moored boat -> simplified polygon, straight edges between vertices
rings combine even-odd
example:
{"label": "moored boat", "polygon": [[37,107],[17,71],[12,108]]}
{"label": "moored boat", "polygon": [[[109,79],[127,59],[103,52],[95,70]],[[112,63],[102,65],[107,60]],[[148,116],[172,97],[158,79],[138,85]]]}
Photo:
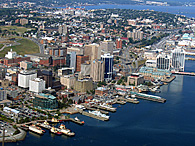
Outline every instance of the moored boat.
{"label": "moored boat", "polygon": [[71,132],[71,130],[66,128],[65,125],[61,124],[59,127],[60,131],[61,132],[66,135],[69,136],[74,136],[76,134],[73,132]]}
{"label": "moored boat", "polygon": [[60,129],[53,127],[50,129],[50,133],[51,132],[57,135],[62,135],[62,132],[60,132]]}
{"label": "moored boat", "polygon": [[30,127],[29,125],[29,130],[38,134],[43,135],[45,131],[41,129],[42,128],[35,126],[33,123]]}

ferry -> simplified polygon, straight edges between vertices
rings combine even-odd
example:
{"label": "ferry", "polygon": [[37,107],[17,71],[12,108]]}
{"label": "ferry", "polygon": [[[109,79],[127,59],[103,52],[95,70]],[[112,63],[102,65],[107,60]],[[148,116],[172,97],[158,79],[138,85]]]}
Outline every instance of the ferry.
{"label": "ferry", "polygon": [[88,112],[96,116],[102,117],[106,119],[109,119],[109,116],[106,115],[101,113],[100,111],[90,111]]}
{"label": "ferry", "polygon": [[50,129],[50,133],[51,132],[57,135],[62,135],[62,132],[60,132],[60,129],[53,127]]}
{"label": "ferry", "polygon": [[29,130],[38,134],[43,135],[45,131],[46,130],[43,130],[39,127],[38,127],[33,124],[30,126],[29,125]]}
{"label": "ferry", "polygon": [[70,131],[70,129],[68,129],[64,126],[66,125],[61,124],[59,127],[60,130],[59,131],[64,134],[68,136],[74,136],[75,134],[75,133]]}
{"label": "ferry", "polygon": [[47,121],[45,119],[44,123],[37,123],[38,126],[48,129],[51,129],[51,127]]}
{"label": "ferry", "polygon": [[[74,120],[80,122],[80,119],[79,120],[76,116],[74,119]],[[84,121],[81,121],[81,123],[85,124],[84,123]]]}

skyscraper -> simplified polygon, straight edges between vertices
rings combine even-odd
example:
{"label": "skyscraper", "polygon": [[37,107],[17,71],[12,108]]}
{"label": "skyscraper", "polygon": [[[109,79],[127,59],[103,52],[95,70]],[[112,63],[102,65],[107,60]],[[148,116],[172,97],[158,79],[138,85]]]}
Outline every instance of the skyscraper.
{"label": "skyscraper", "polygon": [[88,44],[90,45],[85,45],[84,52],[84,54],[85,56],[89,56],[89,58],[92,62],[94,59],[100,59],[101,57],[101,50],[98,44]]}
{"label": "skyscraper", "polygon": [[157,62],[156,60],[157,64],[157,68],[159,69],[162,69],[169,70],[171,65],[171,56],[169,54],[161,53],[163,54],[159,54],[157,57]]}
{"label": "skyscraper", "polygon": [[102,52],[105,54],[106,53],[111,53],[109,54],[113,55],[113,51],[115,44],[113,41],[109,40],[104,40],[104,41],[100,43],[100,47]]}
{"label": "skyscraper", "polygon": [[92,77],[93,81],[97,82],[100,81],[102,82],[104,79],[104,74],[105,66],[105,62],[102,60],[98,60],[96,59],[92,61],[91,66],[91,70],[90,77]]}
{"label": "skyscraper", "polygon": [[108,81],[112,80],[113,72],[113,55],[110,55],[109,53],[107,54],[101,55],[101,60],[105,62],[105,65],[104,78],[107,82]]}
{"label": "skyscraper", "polygon": [[183,49],[177,48],[178,49],[174,49],[172,52],[172,69],[176,71],[184,71],[185,63],[185,51]]}

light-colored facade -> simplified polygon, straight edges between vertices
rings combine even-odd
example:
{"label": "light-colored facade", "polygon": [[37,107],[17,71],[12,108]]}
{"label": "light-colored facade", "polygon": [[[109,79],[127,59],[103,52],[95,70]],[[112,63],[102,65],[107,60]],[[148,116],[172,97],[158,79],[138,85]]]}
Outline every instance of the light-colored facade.
{"label": "light-colored facade", "polygon": [[11,50],[7,52],[9,53],[5,55],[6,58],[11,59],[17,57],[17,54],[14,50],[13,52],[11,48]]}
{"label": "light-colored facade", "polygon": [[25,61],[21,61],[23,62],[20,62],[20,68],[22,68],[26,70],[33,68],[32,67],[32,62]]}
{"label": "light-colored facade", "polygon": [[146,67],[151,67],[155,68],[156,66],[156,60],[147,60],[145,63]]}
{"label": "light-colored facade", "polygon": [[74,87],[75,81],[75,77],[70,75],[65,75],[67,76],[61,76],[60,79],[61,84],[67,87],[67,89]]}
{"label": "light-colored facade", "polygon": [[7,94],[6,90],[0,90],[0,101],[5,100],[7,100]]}
{"label": "light-colored facade", "polygon": [[33,79],[37,78],[37,73],[30,71],[32,72],[22,71],[18,74],[18,86],[24,88],[28,88],[29,86],[29,81]]}
{"label": "light-colored facade", "polygon": [[105,66],[105,62],[101,60],[93,60],[91,64],[91,70],[90,77],[94,80],[92,81],[97,82],[101,81],[101,83],[104,79],[104,74]]}
{"label": "light-colored facade", "polygon": [[136,40],[142,40],[143,38],[143,32],[138,30],[135,30],[134,28],[133,32],[129,31],[127,33],[127,38],[131,38],[135,41]]}
{"label": "light-colored facade", "polygon": [[36,92],[37,93],[41,93],[44,89],[45,91],[45,81],[44,80],[39,78],[36,78],[29,81],[29,91]]}
{"label": "light-colored facade", "polygon": [[143,76],[139,74],[134,74],[136,73],[132,74],[129,76],[128,77],[127,81],[127,85],[132,85],[137,86],[144,83],[144,76]]}
{"label": "light-colored facade", "polygon": [[58,69],[58,76],[67,75],[74,73],[74,68],[60,68],[62,69]]}
{"label": "light-colored facade", "polygon": [[172,52],[172,69],[176,71],[184,71],[185,63],[185,53],[184,49],[176,48],[178,49],[174,49]]}
{"label": "light-colored facade", "polygon": [[89,76],[91,71],[91,64],[89,63],[83,63],[85,64],[81,64],[81,74],[84,76]]}
{"label": "light-colored facade", "polygon": [[89,59],[92,61],[96,59],[100,59],[101,57],[101,50],[98,44],[88,44],[90,45],[85,45],[84,51],[84,55],[87,56],[89,56]]}
{"label": "light-colored facade", "polygon": [[101,53],[102,51],[105,55],[105,53],[111,53],[109,54],[113,55],[113,51],[115,46],[115,43],[111,40],[105,40],[101,42],[100,45]]}

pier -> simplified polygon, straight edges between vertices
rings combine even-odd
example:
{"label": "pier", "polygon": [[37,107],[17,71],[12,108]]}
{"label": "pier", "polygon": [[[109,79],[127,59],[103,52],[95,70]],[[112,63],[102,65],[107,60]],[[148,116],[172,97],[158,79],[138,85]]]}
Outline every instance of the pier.
{"label": "pier", "polygon": [[136,99],[137,98],[148,100],[157,102],[164,103],[166,102],[166,99],[162,98],[158,96],[151,95],[147,94],[139,93],[131,91],[130,93],[136,95]]}
{"label": "pier", "polygon": [[[96,107],[97,106],[90,107],[85,104],[81,104],[88,110],[96,111],[97,109],[101,109]],[[108,112],[103,110],[99,110],[100,112],[107,115],[108,114],[110,113]],[[92,108],[95,107],[97,108]]]}
{"label": "pier", "polygon": [[171,71],[171,73],[180,75],[184,75],[195,76],[195,73],[193,72],[179,72]]}
{"label": "pier", "polygon": [[[93,107],[97,107],[95,108],[100,109],[112,112],[116,112],[116,109],[114,109],[98,106],[100,105],[93,105]],[[102,111],[102,113],[103,113],[103,112]]]}
{"label": "pier", "polygon": [[102,117],[97,116],[93,114],[83,111],[81,114],[89,117],[97,119],[103,121],[108,121],[109,119]]}

